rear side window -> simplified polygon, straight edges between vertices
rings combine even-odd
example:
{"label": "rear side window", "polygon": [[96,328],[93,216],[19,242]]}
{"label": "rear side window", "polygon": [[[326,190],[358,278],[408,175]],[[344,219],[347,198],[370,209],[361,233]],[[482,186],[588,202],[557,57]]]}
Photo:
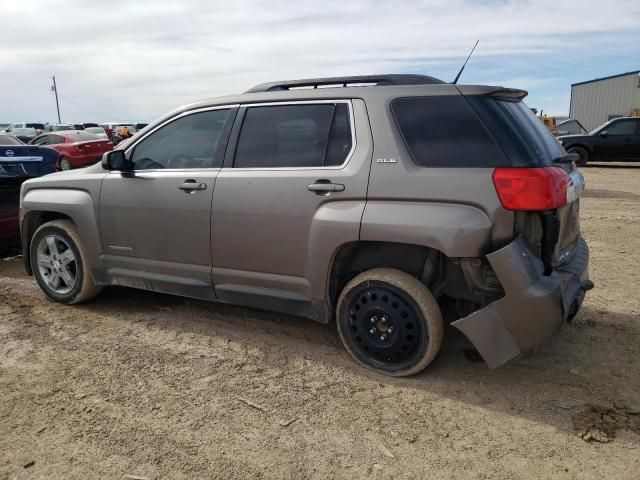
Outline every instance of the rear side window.
{"label": "rear side window", "polygon": [[439,97],[420,97],[400,98],[393,101],[391,107],[394,116],[408,149],[416,164],[425,167],[492,167],[508,165],[508,160],[500,147],[494,140],[465,99],[461,96],[443,96]]}
{"label": "rear side window", "polygon": [[40,130],[44,130],[44,124],[40,123],[27,123],[25,127],[38,129]]}
{"label": "rear side window", "polygon": [[352,146],[352,138],[348,107],[346,103],[328,104],[319,104],[282,105],[250,107],[246,111],[236,150],[234,164],[234,168],[270,168],[289,167],[293,168],[335,166],[343,164]]}

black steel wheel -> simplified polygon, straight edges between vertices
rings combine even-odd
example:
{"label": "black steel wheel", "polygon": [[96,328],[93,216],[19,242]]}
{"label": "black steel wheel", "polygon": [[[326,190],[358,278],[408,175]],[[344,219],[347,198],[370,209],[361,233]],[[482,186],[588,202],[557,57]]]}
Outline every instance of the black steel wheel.
{"label": "black steel wheel", "polygon": [[359,275],[346,285],[340,297],[337,309],[337,322],[340,335],[346,348],[356,360],[367,367],[387,375],[398,376],[412,375],[424,369],[434,358],[441,345],[443,330],[443,324],[440,310],[434,297],[420,281],[408,274],[398,270],[381,268],[370,270]]}

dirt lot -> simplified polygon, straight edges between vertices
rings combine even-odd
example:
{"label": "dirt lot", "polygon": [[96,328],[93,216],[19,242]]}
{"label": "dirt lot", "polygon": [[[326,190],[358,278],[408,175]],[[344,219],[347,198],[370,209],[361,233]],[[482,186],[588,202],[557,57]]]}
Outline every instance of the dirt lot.
{"label": "dirt lot", "polygon": [[[640,468],[640,268],[640,168],[612,168],[585,168],[588,191],[582,203],[583,230],[592,250],[592,278],[596,284],[576,321],[536,351],[494,372],[465,358],[466,340],[449,327],[443,351],[426,373],[407,379],[387,379],[357,367],[342,348],[334,325],[322,326],[291,317],[120,288],[107,289],[95,300],[77,307],[66,307],[46,301],[32,278],[24,276],[19,261],[0,262],[0,478],[124,478],[128,475],[156,478],[589,478],[637,479]],[[576,433],[610,442],[585,442]]]}

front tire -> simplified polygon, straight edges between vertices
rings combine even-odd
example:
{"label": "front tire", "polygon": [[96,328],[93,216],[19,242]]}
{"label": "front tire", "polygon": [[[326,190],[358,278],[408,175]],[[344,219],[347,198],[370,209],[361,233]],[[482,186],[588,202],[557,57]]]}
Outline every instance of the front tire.
{"label": "front tire", "polygon": [[103,288],[96,286],[90,274],[86,254],[81,242],[76,226],[69,220],[55,220],[44,224],[38,228],[33,237],[30,246],[30,264],[37,282],[47,297],[57,302],[65,304],[74,304],[82,302],[96,296]]}
{"label": "front tire", "polygon": [[388,268],[378,268],[361,273],[349,282],[341,292],[337,305],[336,318],[339,334],[347,351],[362,365],[385,375],[400,377],[413,375],[419,372],[432,362],[441,347],[444,327],[441,311],[433,295],[418,279],[402,271]]}
{"label": "front tire", "polygon": [[588,163],[589,159],[589,153],[585,148],[581,147],[572,147],[568,149],[568,153],[576,153],[579,157],[577,161],[575,162],[577,166],[584,166]]}

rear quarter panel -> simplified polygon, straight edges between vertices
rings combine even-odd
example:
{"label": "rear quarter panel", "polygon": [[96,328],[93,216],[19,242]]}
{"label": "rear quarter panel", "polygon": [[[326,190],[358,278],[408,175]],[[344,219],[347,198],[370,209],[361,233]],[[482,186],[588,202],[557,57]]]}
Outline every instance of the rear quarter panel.
{"label": "rear quarter panel", "polygon": [[[458,257],[478,256],[490,249],[496,249],[509,243],[513,237],[513,214],[501,206],[492,181],[493,168],[463,168],[419,167],[413,160],[395,123],[389,104],[396,97],[390,97],[380,90],[368,99],[367,106],[375,143],[367,201],[361,227],[361,240],[380,240],[421,245],[437,249],[449,256]],[[444,87],[438,91],[437,95],[460,95],[453,85],[450,89]],[[429,95],[420,89],[415,89],[415,93],[408,89],[404,97]]]}

